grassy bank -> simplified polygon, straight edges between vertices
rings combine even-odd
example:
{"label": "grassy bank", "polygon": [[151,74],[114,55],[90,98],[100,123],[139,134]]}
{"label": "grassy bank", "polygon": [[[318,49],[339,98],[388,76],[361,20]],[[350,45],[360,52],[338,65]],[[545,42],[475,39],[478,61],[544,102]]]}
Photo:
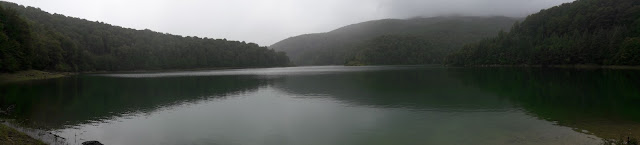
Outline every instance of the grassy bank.
{"label": "grassy bank", "polygon": [[70,75],[74,74],[73,73],[63,72],[57,73],[47,72],[36,70],[28,70],[26,71],[22,71],[11,73],[0,73],[0,82],[12,82],[21,81],[32,80],[45,79],[58,78]]}
{"label": "grassy bank", "polygon": [[15,129],[8,127],[2,124],[0,124],[0,144],[7,145],[47,145],[41,141],[35,139],[25,134],[15,130]]}

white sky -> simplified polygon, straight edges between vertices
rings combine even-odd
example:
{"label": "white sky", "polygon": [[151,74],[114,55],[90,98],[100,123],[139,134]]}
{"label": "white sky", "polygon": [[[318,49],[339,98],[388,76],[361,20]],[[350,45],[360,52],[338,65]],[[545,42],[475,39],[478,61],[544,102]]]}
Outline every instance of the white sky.
{"label": "white sky", "polygon": [[135,29],[147,29],[180,35],[216,38],[221,38],[258,43],[264,47],[286,38],[302,34],[324,32],[329,31],[350,24],[372,20],[388,18],[407,18],[420,16],[424,17],[444,15],[502,16],[522,17],[559,4],[574,1],[572,0],[5,0],[23,5],[38,7],[47,12],[82,18]]}

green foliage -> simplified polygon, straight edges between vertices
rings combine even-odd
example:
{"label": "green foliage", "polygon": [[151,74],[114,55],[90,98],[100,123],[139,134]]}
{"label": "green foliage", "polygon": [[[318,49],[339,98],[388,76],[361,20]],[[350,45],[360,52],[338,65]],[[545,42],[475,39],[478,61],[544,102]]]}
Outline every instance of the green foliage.
{"label": "green foliage", "polygon": [[636,65],[640,64],[640,37],[636,37],[632,38],[627,38],[621,45],[621,47],[615,58],[615,62],[613,62],[617,64],[630,65]]}
{"label": "green foliage", "polygon": [[28,69],[30,66],[29,57],[31,50],[29,45],[31,41],[30,32],[27,25],[25,21],[21,19],[15,11],[6,9],[0,7],[0,71],[12,72],[24,69]]}
{"label": "green foliage", "polygon": [[[502,17],[433,17],[431,18],[417,18],[404,20],[392,19],[379,20],[360,23],[347,26],[325,33],[303,35],[289,38],[270,46],[273,49],[286,52],[290,56],[293,63],[300,65],[341,65],[346,63],[350,65],[363,65],[360,63],[379,64],[394,64],[390,62],[388,63],[358,62],[361,61],[370,61],[374,59],[388,59],[386,55],[375,55],[375,53],[391,52],[396,49],[395,46],[380,43],[376,43],[376,40],[384,40],[396,44],[403,45],[401,49],[410,49],[430,51],[442,51],[437,53],[429,52],[411,52],[426,55],[435,55],[427,58],[413,58],[412,62],[401,62],[406,64],[423,63],[440,63],[444,57],[449,53],[460,49],[466,43],[478,41],[484,38],[495,36],[499,30],[508,29],[517,19]],[[429,46],[421,47],[415,47],[423,44],[423,42],[430,42]],[[396,38],[406,38],[410,40],[394,39]],[[408,44],[412,42],[420,43],[418,44]],[[364,54],[367,60],[362,60]],[[365,48],[369,50],[361,50]]]}
{"label": "green foliage", "polygon": [[360,64],[377,65],[388,65],[407,64],[405,65],[414,64],[428,64],[439,63],[445,50],[438,49],[431,43],[419,37],[387,35],[375,38],[366,43],[363,48],[359,49],[354,58],[348,63],[352,64],[358,61]]}
{"label": "green foliage", "polygon": [[481,65],[504,64],[508,65],[519,64],[551,65],[564,64],[586,64],[609,65],[639,65],[636,56],[640,55],[635,37],[640,36],[640,1],[634,0],[579,0],[574,2],[560,5],[529,16],[521,23],[516,23],[510,32],[479,42],[467,45],[463,49],[447,57],[446,63],[453,65]]}
{"label": "green foliage", "polygon": [[284,66],[289,65],[289,60],[285,53],[279,52],[251,43],[231,41],[224,39],[216,39],[180,36],[160,33],[149,30],[138,30],[114,26],[100,22],[93,22],[82,19],[70,17],[58,14],[50,14],[37,8],[21,6],[13,3],[5,2],[0,2],[0,6],[4,7],[0,13],[0,27],[3,31],[0,35],[1,46],[0,57],[0,71],[16,71],[30,68],[42,70],[65,71],[113,71],[136,70],[209,68],[220,67],[261,67]]}
{"label": "green foliage", "polygon": [[48,145],[41,141],[33,138],[28,135],[14,129],[3,124],[0,124],[0,144],[25,145]]}

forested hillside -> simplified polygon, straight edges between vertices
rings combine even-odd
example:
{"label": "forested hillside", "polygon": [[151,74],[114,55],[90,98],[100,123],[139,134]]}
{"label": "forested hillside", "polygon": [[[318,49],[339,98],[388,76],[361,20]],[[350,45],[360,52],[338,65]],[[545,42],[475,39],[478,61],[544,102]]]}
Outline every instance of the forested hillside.
{"label": "forested hillside", "polygon": [[512,65],[521,64],[544,65],[575,64],[618,65],[640,65],[640,1],[636,0],[579,0],[550,8],[529,16],[521,23],[514,25],[510,32],[501,32],[497,37],[485,40],[465,46],[462,50],[448,57],[447,63],[453,65],[490,65],[497,64]]}
{"label": "forested hillside", "polygon": [[[348,62],[366,64],[409,64],[440,63],[445,56],[461,48],[464,43],[479,41],[484,38],[496,36],[499,30],[508,30],[517,19],[504,17],[463,17],[453,16],[449,17],[415,18],[406,20],[394,19],[377,20],[347,26],[325,33],[309,34],[288,38],[269,47],[286,53],[296,65],[341,65]],[[389,57],[377,54],[391,52],[398,57],[390,59],[414,57],[411,60],[383,60]],[[379,39],[389,43],[378,43]],[[412,56],[399,55],[401,54],[411,54]]]}
{"label": "forested hillside", "polygon": [[435,46],[434,43],[430,42],[425,39],[420,37],[408,36],[384,35],[367,41],[360,46],[355,51],[355,55],[348,59],[346,65],[399,65],[422,64],[434,64],[441,63],[442,58],[448,53],[448,49],[453,49],[446,46]]}
{"label": "forested hillside", "polygon": [[205,68],[222,67],[258,67],[281,66],[289,65],[288,57],[282,52],[278,52],[252,43],[207,38],[189,37],[160,33],[149,30],[137,30],[61,15],[47,13],[37,8],[21,6],[13,3],[5,2],[0,2],[0,31],[0,72],[9,72],[28,69],[59,71],[110,71],[133,70]]}
{"label": "forested hillside", "polygon": [[31,43],[30,30],[26,27],[27,23],[22,19],[18,15],[15,11],[5,9],[2,7],[0,7],[0,71],[15,70],[27,69],[30,64],[29,58],[26,56],[33,50],[26,45]]}

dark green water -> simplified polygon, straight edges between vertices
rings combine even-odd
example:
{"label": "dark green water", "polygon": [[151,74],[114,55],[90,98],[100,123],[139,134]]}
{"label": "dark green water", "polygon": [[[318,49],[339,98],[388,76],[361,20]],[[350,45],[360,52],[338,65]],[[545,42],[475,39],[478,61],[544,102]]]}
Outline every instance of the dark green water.
{"label": "dark green water", "polygon": [[166,144],[280,145],[379,144],[600,144],[603,139],[617,139],[628,136],[640,137],[640,72],[632,70],[603,70],[536,68],[448,68],[437,66],[382,66],[360,67],[323,66],[319,67],[303,67],[156,73],[83,75],[58,79],[24,82],[0,85],[0,108],[13,107],[10,117],[31,126],[38,126],[63,137],[72,145],[88,140],[97,140],[107,144],[161,145]]}

